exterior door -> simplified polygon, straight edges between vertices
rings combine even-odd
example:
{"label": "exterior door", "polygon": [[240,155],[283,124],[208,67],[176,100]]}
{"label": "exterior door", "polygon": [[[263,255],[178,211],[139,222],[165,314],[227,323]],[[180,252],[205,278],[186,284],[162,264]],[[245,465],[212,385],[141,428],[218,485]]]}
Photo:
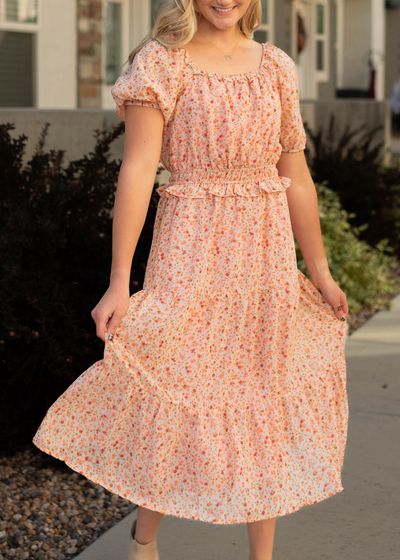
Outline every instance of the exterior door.
{"label": "exterior door", "polygon": [[297,71],[299,82],[299,92],[301,100],[316,99],[316,78],[314,68],[314,23],[313,12],[315,5],[313,1],[299,0],[293,4],[292,23],[293,34],[292,57],[296,64]]}

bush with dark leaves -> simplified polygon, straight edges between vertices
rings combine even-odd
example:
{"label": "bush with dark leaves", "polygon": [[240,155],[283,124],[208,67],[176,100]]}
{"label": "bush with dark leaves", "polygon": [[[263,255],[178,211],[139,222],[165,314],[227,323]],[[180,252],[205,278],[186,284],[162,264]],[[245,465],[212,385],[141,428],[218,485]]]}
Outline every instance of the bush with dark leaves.
{"label": "bush with dark leaves", "polygon": [[[24,166],[23,159],[27,137],[12,138],[9,131],[15,128],[13,124],[0,124],[0,232],[1,275],[0,282],[0,447],[1,453],[9,453],[29,442],[48,408],[65,389],[88,367],[103,356],[104,343],[97,337],[91,311],[109,286],[111,259],[112,210],[121,160],[110,160],[109,153],[110,144],[124,132],[124,122],[109,131],[95,131],[96,143],[93,153],[63,166],[64,151],[44,150],[45,138],[49,126],[48,122],[43,129],[33,156]],[[153,191],[149,210],[133,261],[130,288],[132,294],[141,289],[152,237],[152,229],[159,195]]]}
{"label": "bush with dark leaves", "polygon": [[307,161],[315,183],[324,183],[339,196],[341,206],[350,214],[349,221],[352,226],[363,227],[358,236],[375,248],[381,241],[386,239],[389,247],[393,248],[396,255],[400,259],[400,165],[396,163],[389,165],[384,164],[381,154],[383,143],[375,140],[377,132],[383,128],[379,126],[371,129],[365,124],[352,130],[348,124],[339,137],[336,132],[334,116],[332,114],[326,131],[322,126],[315,133],[305,124],[306,129],[311,142],[311,148],[306,150]]}

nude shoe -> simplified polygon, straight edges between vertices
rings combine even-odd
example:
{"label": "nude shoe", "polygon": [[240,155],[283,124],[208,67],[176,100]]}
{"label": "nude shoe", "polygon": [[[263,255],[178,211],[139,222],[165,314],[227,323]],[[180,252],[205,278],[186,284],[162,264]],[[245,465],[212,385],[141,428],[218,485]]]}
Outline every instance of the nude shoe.
{"label": "nude shoe", "polygon": [[135,538],[136,524],[136,518],[131,527],[130,539],[129,560],[160,560],[158,551],[157,546],[157,541],[156,539],[144,545],[137,542]]}

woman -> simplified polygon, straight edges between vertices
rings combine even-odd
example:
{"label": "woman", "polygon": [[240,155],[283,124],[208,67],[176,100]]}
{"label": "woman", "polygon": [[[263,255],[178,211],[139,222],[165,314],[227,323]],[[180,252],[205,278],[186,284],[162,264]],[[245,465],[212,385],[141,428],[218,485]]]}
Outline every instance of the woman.
{"label": "woman", "polygon": [[[268,42],[260,44],[250,38],[261,19],[260,0],[175,0],[163,4],[151,34],[130,56],[129,65],[112,88],[119,118],[126,120],[125,145],[114,207],[112,268],[109,288],[92,312],[98,335],[105,343],[104,358],[85,371],[50,408],[33,441],[40,449],[59,458],[90,479],[139,505],[137,520],[131,528],[131,560],[159,559],[155,537],[164,514],[217,523],[248,523],[251,560],[271,559],[276,518],[341,492],[341,471],[347,432],[346,373],[344,355],[348,308],[345,295],[330,274],[321,236],[316,191],[304,158],[305,134],[300,114],[295,66],[288,54]],[[160,155],[162,163],[171,173],[169,183],[158,188],[160,196],[143,290],[129,296],[131,262],[148,207]],[[311,281],[297,269],[293,232],[309,269]]]}

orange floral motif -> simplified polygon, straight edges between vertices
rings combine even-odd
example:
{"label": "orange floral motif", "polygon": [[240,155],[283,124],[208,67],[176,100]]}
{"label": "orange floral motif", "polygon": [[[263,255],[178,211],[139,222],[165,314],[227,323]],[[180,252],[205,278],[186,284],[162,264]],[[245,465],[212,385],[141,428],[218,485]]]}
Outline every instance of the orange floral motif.
{"label": "orange floral motif", "polygon": [[168,184],[158,187],[160,196],[143,289],[131,296],[129,307],[111,342],[106,339],[103,358],[83,372],[49,409],[33,440],[36,446],[107,489],[145,507],[179,517],[223,524],[250,522],[287,514],[342,492],[341,473],[347,436],[348,410],[344,348],[348,330],[347,322],[339,321],[329,303],[298,268],[286,194],[291,179],[279,176],[276,165],[281,153],[304,150],[306,138],[300,113],[296,70],[293,60],[276,46],[264,42],[260,70],[237,74],[222,74],[199,69],[184,48],[166,48],[154,38],[142,48],[111,90],[120,119],[124,119],[126,104],[154,107],[162,111],[164,122],[161,162],[171,173]]}

